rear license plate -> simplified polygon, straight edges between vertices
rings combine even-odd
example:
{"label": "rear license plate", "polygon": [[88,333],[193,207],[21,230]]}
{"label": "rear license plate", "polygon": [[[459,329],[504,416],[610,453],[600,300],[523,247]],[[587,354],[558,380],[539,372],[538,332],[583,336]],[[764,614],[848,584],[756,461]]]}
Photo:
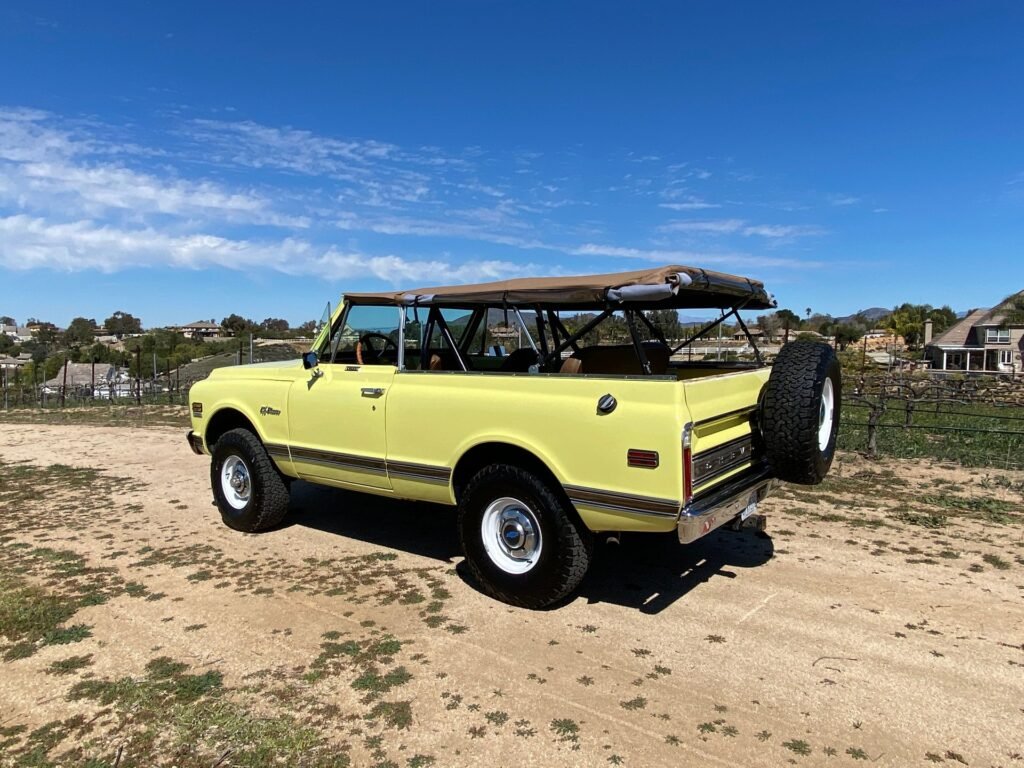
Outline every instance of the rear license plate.
{"label": "rear license plate", "polygon": [[740,518],[741,521],[745,520],[757,511],[757,496],[756,492],[750,495],[748,502],[746,506],[741,513]]}

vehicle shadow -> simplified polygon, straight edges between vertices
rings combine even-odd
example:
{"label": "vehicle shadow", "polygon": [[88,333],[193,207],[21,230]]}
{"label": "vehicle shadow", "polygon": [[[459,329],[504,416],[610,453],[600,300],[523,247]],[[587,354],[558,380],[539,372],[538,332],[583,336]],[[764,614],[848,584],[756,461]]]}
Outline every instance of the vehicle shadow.
{"label": "vehicle shadow", "polygon": [[282,526],[297,525],[446,562],[450,562],[461,554],[454,507],[375,496],[297,481],[292,484],[289,512]]}
{"label": "vehicle shadow", "polygon": [[[759,567],[771,559],[775,547],[770,537],[747,530],[739,532],[717,531],[690,545],[680,545],[675,534],[623,534],[620,544],[597,542],[590,571],[579,590],[552,609],[581,598],[591,603],[612,603],[650,614],[659,613],[703,583],[717,577],[736,578],[735,569]],[[295,481],[292,485],[290,509],[283,526],[296,525],[449,563],[462,559],[454,507],[392,499]],[[480,589],[464,563],[459,561],[455,571],[469,587]]]}
{"label": "vehicle shadow", "polygon": [[717,577],[736,578],[735,569],[759,567],[769,561],[774,553],[774,543],[768,535],[747,530],[737,532],[720,530],[688,545],[680,544],[675,534],[625,534],[619,544],[605,543],[595,548],[595,560],[577,595],[593,603],[610,603],[636,609],[645,614],[658,614],[700,585]]}

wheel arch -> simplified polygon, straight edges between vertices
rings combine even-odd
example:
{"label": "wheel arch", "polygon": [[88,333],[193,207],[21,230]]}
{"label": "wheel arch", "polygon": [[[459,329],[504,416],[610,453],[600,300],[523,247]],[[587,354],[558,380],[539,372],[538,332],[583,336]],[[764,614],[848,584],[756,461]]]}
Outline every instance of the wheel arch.
{"label": "wheel arch", "polygon": [[261,443],[265,441],[263,436],[255,425],[255,421],[240,409],[231,405],[226,405],[218,408],[210,417],[203,432],[204,441],[208,450],[212,452],[214,446],[221,436],[232,429],[241,428],[249,430]]}
{"label": "wheel arch", "polygon": [[513,443],[496,440],[489,440],[472,446],[462,454],[456,463],[452,473],[452,490],[456,504],[460,501],[462,493],[471,478],[486,466],[493,464],[508,464],[532,471],[549,483],[553,491],[567,497],[560,479],[545,461],[528,449]]}

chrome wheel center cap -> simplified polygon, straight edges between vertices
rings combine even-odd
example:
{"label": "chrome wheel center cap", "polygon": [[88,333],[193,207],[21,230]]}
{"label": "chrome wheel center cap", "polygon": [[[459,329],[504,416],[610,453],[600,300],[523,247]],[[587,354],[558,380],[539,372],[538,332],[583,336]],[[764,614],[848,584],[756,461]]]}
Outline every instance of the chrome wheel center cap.
{"label": "chrome wheel center cap", "polygon": [[244,470],[240,465],[233,470],[229,482],[233,490],[240,495],[244,495],[248,487],[248,478]]}
{"label": "chrome wheel center cap", "polygon": [[502,531],[502,535],[505,542],[511,549],[521,549],[524,543],[525,535],[522,525],[516,522],[507,521]]}
{"label": "chrome wheel center cap", "polygon": [[531,560],[536,554],[538,537],[532,519],[520,509],[510,506],[501,511],[498,522],[497,535],[499,545],[507,556],[516,560]]}

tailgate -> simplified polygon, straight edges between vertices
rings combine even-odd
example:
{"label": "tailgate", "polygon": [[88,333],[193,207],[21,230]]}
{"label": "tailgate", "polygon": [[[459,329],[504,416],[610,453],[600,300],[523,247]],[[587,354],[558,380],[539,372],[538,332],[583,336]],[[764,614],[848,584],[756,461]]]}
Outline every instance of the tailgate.
{"label": "tailgate", "polygon": [[770,374],[770,368],[764,367],[721,375],[691,379],[680,382],[692,425],[690,436],[692,495],[696,496],[741,473],[760,461],[759,437],[756,433],[756,410],[761,391]]}

